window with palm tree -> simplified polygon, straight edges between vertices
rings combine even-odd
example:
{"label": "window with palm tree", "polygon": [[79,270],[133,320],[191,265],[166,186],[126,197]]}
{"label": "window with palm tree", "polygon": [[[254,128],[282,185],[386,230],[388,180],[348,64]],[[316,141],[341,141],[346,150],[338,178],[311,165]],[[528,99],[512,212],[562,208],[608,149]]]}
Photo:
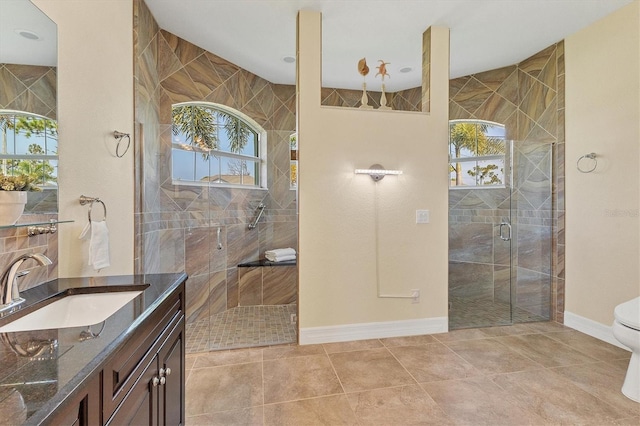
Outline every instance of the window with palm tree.
{"label": "window with palm tree", "polygon": [[0,172],[4,175],[27,175],[34,184],[40,188],[57,187],[58,146],[57,121],[46,117],[22,111],[0,110],[0,129],[2,140],[0,156]]}
{"label": "window with palm tree", "polygon": [[505,158],[506,150],[504,125],[487,121],[475,120],[450,120],[449,145],[450,175],[450,186],[467,188],[495,186],[505,186]]}
{"label": "window with palm tree", "polygon": [[182,103],[173,105],[172,112],[172,131],[173,135],[172,152],[172,177],[175,182],[192,183],[196,182],[224,186],[259,187],[265,179],[262,175],[264,160],[262,150],[260,149],[263,132],[256,123],[252,123],[250,119],[237,111],[223,105],[203,103]]}

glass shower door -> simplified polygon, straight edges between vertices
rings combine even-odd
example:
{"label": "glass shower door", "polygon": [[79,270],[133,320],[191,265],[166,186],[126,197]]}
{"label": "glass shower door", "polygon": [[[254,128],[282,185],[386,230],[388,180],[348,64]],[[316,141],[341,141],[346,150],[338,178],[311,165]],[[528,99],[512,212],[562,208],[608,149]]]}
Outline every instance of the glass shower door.
{"label": "glass shower door", "polygon": [[552,202],[551,191],[551,144],[534,142],[512,142],[507,142],[504,187],[469,188],[454,188],[449,190],[449,328],[453,329],[509,325],[515,323],[546,320],[550,319]]}

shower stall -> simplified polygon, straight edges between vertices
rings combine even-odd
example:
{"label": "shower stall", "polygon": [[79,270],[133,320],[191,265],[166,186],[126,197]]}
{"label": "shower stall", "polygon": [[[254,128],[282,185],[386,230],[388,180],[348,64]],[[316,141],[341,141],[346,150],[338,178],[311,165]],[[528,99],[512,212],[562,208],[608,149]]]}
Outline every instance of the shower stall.
{"label": "shower stall", "polygon": [[520,141],[505,141],[503,185],[460,186],[449,189],[449,329],[508,325],[518,323],[550,320],[552,316],[551,300],[552,288],[552,237],[553,233],[552,186],[552,144],[548,142]]}

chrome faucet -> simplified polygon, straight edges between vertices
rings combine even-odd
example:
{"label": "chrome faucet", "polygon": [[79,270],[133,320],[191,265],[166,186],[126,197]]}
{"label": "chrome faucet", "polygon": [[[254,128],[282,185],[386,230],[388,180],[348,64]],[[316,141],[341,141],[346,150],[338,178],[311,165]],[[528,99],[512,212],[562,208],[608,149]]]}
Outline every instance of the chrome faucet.
{"label": "chrome faucet", "polygon": [[35,253],[31,254],[26,254],[19,257],[12,262],[3,273],[0,282],[0,312],[14,307],[24,302],[24,300],[20,296],[17,282],[17,278],[20,276],[26,275],[26,273],[18,274],[18,270],[23,262],[29,259],[34,259],[42,266],[51,265],[52,261],[46,256],[40,253]]}

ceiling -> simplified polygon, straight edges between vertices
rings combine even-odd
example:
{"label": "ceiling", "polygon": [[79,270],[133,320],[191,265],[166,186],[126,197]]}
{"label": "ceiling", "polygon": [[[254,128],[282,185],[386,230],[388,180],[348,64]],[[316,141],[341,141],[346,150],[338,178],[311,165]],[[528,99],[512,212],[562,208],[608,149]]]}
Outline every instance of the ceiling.
{"label": "ceiling", "polygon": [[0,0],[0,63],[52,66],[57,65],[57,25],[28,0]]}
{"label": "ceiling", "polygon": [[[298,9],[322,11],[323,23],[323,87],[360,89],[363,80],[357,69],[358,60],[366,56],[370,71],[366,81],[373,81],[379,59],[391,63],[386,67],[391,77],[385,80],[387,90],[391,92],[421,86],[421,52],[422,34],[431,25],[450,27],[450,74],[452,78],[515,64],[620,8],[634,0],[207,0],[145,0],[161,28],[173,33],[274,83],[295,84],[295,63],[283,62],[285,56],[296,56],[296,16]],[[413,70],[404,74],[398,70],[408,67]]]}
{"label": "ceiling", "polygon": [[[389,63],[387,69],[391,78],[385,80],[387,90],[391,92],[421,86],[421,34],[431,25],[449,26],[451,43],[450,74],[452,78],[515,64],[635,0],[145,0],[161,27],[274,83],[295,84],[295,64],[282,61],[285,56],[295,57],[296,15],[300,9],[320,11],[323,15],[323,87],[359,89],[363,80],[357,69],[358,60],[365,56],[371,70],[367,78],[369,82],[373,81],[379,59]],[[41,13],[27,0],[0,0],[0,62],[55,66],[56,60],[56,26]],[[38,33],[43,40],[31,41],[15,34],[20,28]],[[404,68],[411,68],[411,72],[399,72]]]}

